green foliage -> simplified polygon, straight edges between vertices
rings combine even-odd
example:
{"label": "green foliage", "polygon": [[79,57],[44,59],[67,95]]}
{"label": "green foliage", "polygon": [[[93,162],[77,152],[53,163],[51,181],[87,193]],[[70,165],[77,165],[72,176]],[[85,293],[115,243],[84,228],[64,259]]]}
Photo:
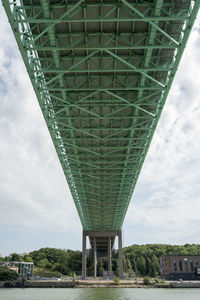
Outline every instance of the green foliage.
{"label": "green foliage", "polygon": [[144,277],[143,282],[145,285],[151,285],[151,281],[149,277],[145,276],[147,277]]}
{"label": "green foliage", "polygon": [[157,285],[159,282],[160,282],[158,278],[155,278],[154,281]]}
{"label": "green foliage", "polygon": [[161,279],[160,282],[161,283],[165,283],[165,280]]}
{"label": "green foliage", "polygon": [[27,262],[33,262],[33,260],[31,256],[25,255],[24,257],[24,261]]}
{"label": "green foliage", "polygon": [[18,273],[17,275],[16,271],[8,269],[7,267],[0,267],[0,281],[16,280],[18,277]]}
{"label": "green foliage", "polygon": [[147,267],[145,259],[143,256],[138,256],[136,259],[136,263],[138,272],[142,275],[146,274]]}
{"label": "green foliage", "polygon": [[[178,255],[188,255],[186,254],[200,255],[200,245],[192,244],[185,244],[184,246],[156,244],[147,244],[145,245],[134,245],[124,248],[123,251],[125,266],[125,272],[131,277],[139,276],[144,277],[146,276],[153,277],[160,275],[160,256],[173,254]],[[12,253],[3,260],[18,261],[24,261],[33,262],[37,270],[40,270],[41,276],[45,276],[44,271],[53,277],[56,273],[56,276],[60,275],[71,276],[71,274],[76,273],[76,275],[80,275],[82,266],[82,252],[69,250],[65,251],[60,249],[50,248],[42,248],[42,249],[34,251],[26,255],[21,255],[16,253]],[[108,265],[107,258],[102,257],[98,259],[97,270],[97,275],[102,277],[103,270],[108,270]],[[118,264],[118,253],[113,251],[112,260],[112,266],[114,274],[118,274],[119,269]],[[88,256],[87,263],[88,276],[93,276],[93,258]]]}
{"label": "green foliage", "polygon": [[50,248],[42,248],[39,250],[34,251],[29,254],[32,258],[35,264],[38,265],[39,262],[44,260],[45,259],[50,263],[54,264],[55,263],[60,262],[58,263],[63,263],[69,260],[69,256],[68,252],[66,252],[60,249]]}
{"label": "green foliage", "polygon": [[72,272],[71,270],[67,265],[59,263],[57,263],[53,265],[53,270],[56,271],[60,272],[60,273],[65,275],[70,276]]}
{"label": "green foliage", "polygon": [[60,249],[50,248],[42,248],[39,250],[34,251],[29,254],[29,255],[32,259],[34,263],[34,264],[40,271],[43,275],[45,278],[44,271],[45,270],[49,271],[48,275],[49,274],[54,273],[67,276],[72,276],[70,275],[74,272],[77,274],[81,274],[82,262],[82,252],[80,251],[75,251],[69,250],[65,251]]}
{"label": "green foliage", "polygon": [[16,253],[14,253],[10,254],[7,258],[6,256],[5,259],[7,261],[18,261],[23,262],[24,261],[22,256],[21,255]]}
{"label": "green foliage", "polygon": [[[126,267],[128,267],[130,261],[132,268],[133,272],[138,276],[145,276],[154,277],[160,275],[160,257],[163,255],[168,255],[172,254],[177,255],[187,255],[191,254],[196,255],[200,255],[200,245],[192,244],[187,244],[183,246],[174,245],[154,244],[148,244],[144,245],[134,245],[127,247],[123,249],[124,255],[126,259]],[[129,263],[127,260],[128,257]]]}
{"label": "green foliage", "polygon": [[77,274],[81,274],[82,262],[82,252],[80,251],[70,251],[68,255],[69,255],[68,260],[68,265],[69,269]]}
{"label": "green foliage", "polygon": [[107,263],[106,259],[102,257],[98,260],[97,268],[97,272],[98,276],[102,276],[103,275],[103,271],[107,269],[106,265]]}
{"label": "green foliage", "polygon": [[46,266],[49,262],[47,258],[45,258],[41,259],[38,263],[37,261],[37,266],[40,268],[45,268]]}
{"label": "green foliage", "polygon": [[58,278],[61,277],[62,274],[60,272],[47,270],[46,269],[36,268],[35,267],[34,274],[35,275],[42,277],[50,278],[54,277]]}
{"label": "green foliage", "polygon": [[115,279],[114,277],[114,284],[116,285],[120,285],[120,280],[117,276]]}
{"label": "green foliage", "polygon": [[135,272],[133,270],[131,262],[129,257],[128,256],[125,260],[125,270],[129,277],[131,277],[131,278],[135,276]]}
{"label": "green foliage", "polygon": [[52,264],[48,262],[45,266],[46,269],[51,270],[53,266]]}
{"label": "green foliage", "polygon": [[[72,272],[73,271],[81,271],[81,258],[80,251],[72,251],[71,250],[65,251],[60,249],[50,248],[42,248],[42,249],[35,251],[34,251],[29,254],[33,261],[36,266],[37,267],[44,270],[45,269],[51,272],[57,272],[61,274],[69,276]],[[79,257],[77,259],[77,252],[78,252]]]}

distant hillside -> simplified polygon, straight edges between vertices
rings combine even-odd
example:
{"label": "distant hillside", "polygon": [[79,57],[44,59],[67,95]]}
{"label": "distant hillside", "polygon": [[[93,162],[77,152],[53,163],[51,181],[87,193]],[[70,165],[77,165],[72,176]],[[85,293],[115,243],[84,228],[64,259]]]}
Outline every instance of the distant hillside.
{"label": "distant hillside", "polygon": [[[183,246],[160,244],[147,244],[145,245],[134,245],[123,248],[124,258],[124,264],[125,272],[131,276],[147,276],[154,277],[160,274],[160,267],[159,260],[160,256],[173,254],[180,255],[200,255],[200,245],[192,244],[187,244]],[[81,275],[82,257],[82,251],[65,250],[50,248],[42,248],[42,249],[31,252],[27,255],[22,255],[15,253],[11,254],[3,259],[8,260],[12,260],[34,262],[35,268],[35,273],[41,276],[47,276],[47,277],[64,275],[71,276],[75,273],[77,275]],[[99,258],[97,269],[98,276],[102,275],[103,270],[107,270],[107,258]],[[113,271],[118,273],[118,258],[117,253],[115,250],[112,255]],[[88,275],[92,277],[93,267],[92,256],[87,259],[87,265]]]}

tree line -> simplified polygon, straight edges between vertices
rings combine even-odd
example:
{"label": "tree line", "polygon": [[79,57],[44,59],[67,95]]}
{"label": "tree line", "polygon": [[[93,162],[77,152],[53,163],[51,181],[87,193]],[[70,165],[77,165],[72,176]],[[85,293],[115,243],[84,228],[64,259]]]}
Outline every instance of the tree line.
{"label": "tree line", "polygon": [[125,264],[125,270],[127,274],[135,276],[144,276],[155,277],[160,275],[160,257],[164,255],[200,255],[200,244],[186,244],[182,246],[177,245],[157,244],[147,244],[145,245],[134,245],[127,247],[123,249]]}
{"label": "tree line", "polygon": [[[131,277],[140,276],[145,277],[143,276],[155,277],[160,275],[160,257],[163,255],[200,255],[200,245],[196,244],[186,244],[182,246],[161,244],[147,244],[145,245],[134,245],[123,248],[124,269],[126,274]],[[13,253],[4,258],[0,258],[0,261],[4,260],[7,261],[20,261],[33,262],[35,267],[35,275],[37,274],[40,276],[51,277],[53,276],[58,277],[63,275],[68,276],[73,276],[73,274],[80,275],[82,266],[82,251],[65,250],[50,248],[42,248],[42,249],[33,251],[28,254],[21,254]],[[98,259],[97,272],[98,276],[102,276],[104,270],[108,270],[107,263],[107,258],[102,257]],[[113,250],[112,257],[112,267],[115,274],[118,275],[118,255],[117,251]],[[88,276],[93,276],[93,264],[92,251],[90,251],[87,260],[87,266]]]}

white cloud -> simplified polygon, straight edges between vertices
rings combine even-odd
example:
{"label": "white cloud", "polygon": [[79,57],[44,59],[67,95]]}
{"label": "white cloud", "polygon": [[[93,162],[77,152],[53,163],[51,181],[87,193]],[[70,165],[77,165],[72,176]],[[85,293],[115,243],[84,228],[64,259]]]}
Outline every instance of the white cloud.
{"label": "white cloud", "polygon": [[[64,236],[70,236],[73,229],[74,239],[64,248],[74,248],[77,243],[76,239],[81,239],[80,232],[80,223],[78,215],[52,142],[41,112],[27,73],[14,39],[8,21],[1,6],[0,13],[0,26],[1,30],[0,41],[0,112],[0,164],[1,168],[0,177],[0,234],[4,235],[4,232],[13,232],[17,229],[18,236],[25,227],[33,235],[37,232],[53,231],[62,232]],[[7,237],[4,237],[3,243],[0,243],[0,252],[6,251],[6,246],[9,242]],[[22,251],[26,246],[26,240],[21,245]],[[35,244],[37,248],[37,241],[35,238]],[[49,237],[49,245],[52,243]]]}
{"label": "white cloud", "polygon": [[[125,221],[124,230],[135,230],[136,227],[142,236],[142,230],[145,230],[144,234],[147,242],[170,242],[174,243],[199,242],[200,224],[199,218],[200,204],[200,158],[199,154],[200,150],[200,136],[199,131],[200,109],[199,101],[200,89],[200,33],[199,29],[200,21],[200,15],[199,15],[181,62],[180,66],[165,106],[153,140],[145,162]],[[140,243],[140,239],[136,242]]]}

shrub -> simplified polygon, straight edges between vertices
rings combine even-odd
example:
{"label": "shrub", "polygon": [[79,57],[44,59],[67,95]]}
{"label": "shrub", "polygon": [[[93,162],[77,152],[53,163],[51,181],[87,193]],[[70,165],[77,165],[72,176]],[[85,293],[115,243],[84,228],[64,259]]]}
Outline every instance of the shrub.
{"label": "shrub", "polygon": [[164,283],[166,282],[162,279],[161,281],[160,279],[160,283]]}
{"label": "shrub", "polygon": [[7,267],[0,267],[0,281],[15,280],[18,278],[18,273],[17,275],[16,271],[8,269]]}
{"label": "shrub", "polygon": [[154,281],[157,285],[159,282],[160,282],[158,278],[155,278]]}
{"label": "shrub", "polygon": [[115,285],[119,285],[120,283],[120,279],[116,277],[115,279],[114,277],[114,283]]}
{"label": "shrub", "polygon": [[149,277],[144,277],[143,282],[145,285],[150,285],[151,283],[151,281]]}
{"label": "shrub", "polygon": [[60,278],[62,274],[61,273],[57,271],[53,271],[40,268],[34,268],[34,275],[37,276],[49,278],[55,277]]}

